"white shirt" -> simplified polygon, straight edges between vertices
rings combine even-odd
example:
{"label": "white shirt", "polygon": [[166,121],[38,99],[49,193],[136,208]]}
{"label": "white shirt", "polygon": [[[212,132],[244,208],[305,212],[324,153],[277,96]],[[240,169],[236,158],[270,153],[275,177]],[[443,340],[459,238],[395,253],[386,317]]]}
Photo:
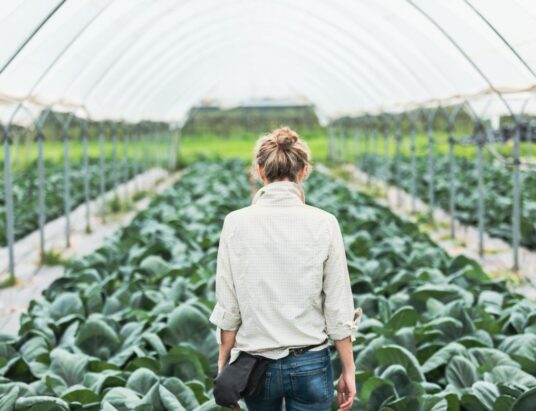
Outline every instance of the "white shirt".
{"label": "white shirt", "polygon": [[[259,189],[254,196],[251,205],[228,213],[225,217],[219,243],[216,278],[216,304],[209,319],[216,327],[217,342],[221,344],[220,330],[237,330],[235,345],[230,352],[230,362],[234,361],[241,351],[276,359],[286,356],[289,348],[318,344],[328,338],[339,340],[350,336],[353,342],[362,311],[360,307],[355,310],[342,234],[336,217],[327,211],[305,204],[305,196],[301,185],[290,181],[275,181]],[[328,346],[327,342],[311,350],[319,350]]]}

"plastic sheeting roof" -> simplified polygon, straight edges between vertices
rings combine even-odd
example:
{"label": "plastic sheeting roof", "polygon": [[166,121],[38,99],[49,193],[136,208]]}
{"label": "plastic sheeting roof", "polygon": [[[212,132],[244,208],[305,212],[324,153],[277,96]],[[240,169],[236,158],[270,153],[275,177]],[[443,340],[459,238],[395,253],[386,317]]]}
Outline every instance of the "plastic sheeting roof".
{"label": "plastic sheeting roof", "polygon": [[495,112],[508,112],[508,105],[515,110],[530,107],[536,80],[536,2],[529,0],[353,0],[11,0],[0,2],[0,121],[20,121],[46,106],[61,110],[74,110],[93,119],[154,120],[177,121],[184,117],[190,107],[206,97],[231,104],[249,99],[269,97],[311,101],[325,117],[405,108],[420,103],[482,95],[493,96]]}

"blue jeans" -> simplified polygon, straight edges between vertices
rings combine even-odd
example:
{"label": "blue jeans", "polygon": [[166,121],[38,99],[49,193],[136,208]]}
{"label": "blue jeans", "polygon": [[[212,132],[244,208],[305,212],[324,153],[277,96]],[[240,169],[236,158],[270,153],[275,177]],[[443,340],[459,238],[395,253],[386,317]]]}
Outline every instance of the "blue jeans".
{"label": "blue jeans", "polygon": [[249,411],[281,411],[284,397],[285,401],[286,411],[330,411],[334,396],[334,388],[333,369],[330,354],[330,347],[317,351],[310,351],[297,355],[290,355],[272,362],[267,370],[258,393],[251,397],[245,397],[244,400]]}

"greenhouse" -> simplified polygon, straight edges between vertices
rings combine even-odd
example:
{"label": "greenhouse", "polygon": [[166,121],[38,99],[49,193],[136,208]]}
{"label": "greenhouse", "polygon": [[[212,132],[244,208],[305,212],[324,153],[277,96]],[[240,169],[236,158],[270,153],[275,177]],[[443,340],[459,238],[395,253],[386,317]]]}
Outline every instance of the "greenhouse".
{"label": "greenhouse", "polygon": [[[330,410],[391,411],[536,411],[536,37],[536,3],[528,0],[330,0],[5,0],[0,7],[0,410],[210,411],[227,409],[216,398],[225,330],[213,320],[221,309],[224,234],[233,216],[250,209],[270,185],[266,174],[255,174],[261,158],[255,144],[288,126],[310,148],[312,171],[301,183],[307,205],[337,218],[348,275],[336,283],[340,290],[348,282],[355,308],[363,309],[348,349],[353,353],[350,383],[341,341],[329,340],[329,362],[334,380],[324,379]],[[256,261],[245,263],[250,249],[269,248],[284,275],[292,276],[300,258],[287,259],[292,249],[308,252],[318,243],[313,238],[282,244],[275,240],[285,226],[272,225],[272,235],[246,247],[238,253],[244,272]],[[259,303],[268,301],[267,318],[274,319],[287,302],[262,295],[260,281],[253,292]],[[275,370],[270,368],[259,386],[265,401],[275,393]],[[295,301],[306,301],[311,283],[295,280]],[[307,402],[297,408],[291,395],[276,410],[320,409]],[[292,372],[284,390],[292,393],[299,378],[315,371]],[[289,207],[278,207],[288,229],[296,226]],[[259,327],[250,338],[262,340],[268,327]],[[261,224],[246,228],[252,234],[271,227]],[[263,308],[240,314],[261,318]],[[352,401],[348,407],[341,407],[342,391]],[[238,408],[249,409],[243,396]],[[324,259],[323,285],[328,283]]]}

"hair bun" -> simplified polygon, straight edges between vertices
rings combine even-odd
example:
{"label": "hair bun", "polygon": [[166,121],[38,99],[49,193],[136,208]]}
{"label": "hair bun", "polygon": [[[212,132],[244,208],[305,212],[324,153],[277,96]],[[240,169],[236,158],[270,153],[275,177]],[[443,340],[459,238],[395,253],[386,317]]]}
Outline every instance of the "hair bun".
{"label": "hair bun", "polygon": [[289,148],[298,141],[298,135],[288,127],[284,127],[277,130],[277,131],[273,137],[275,141],[279,148],[285,149]]}

